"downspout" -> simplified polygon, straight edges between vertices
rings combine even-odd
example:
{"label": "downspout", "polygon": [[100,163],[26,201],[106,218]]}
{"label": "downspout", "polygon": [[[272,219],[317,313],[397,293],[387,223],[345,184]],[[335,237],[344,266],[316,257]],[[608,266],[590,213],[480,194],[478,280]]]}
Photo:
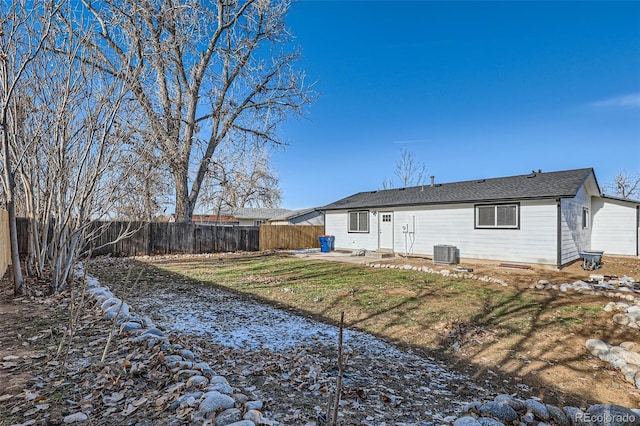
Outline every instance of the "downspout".
{"label": "downspout", "polygon": [[636,208],[637,212],[636,217],[636,257],[640,256],[640,205],[637,205]]}
{"label": "downspout", "polygon": [[562,231],[561,198],[556,199],[557,205],[557,268],[561,270],[562,262]]}

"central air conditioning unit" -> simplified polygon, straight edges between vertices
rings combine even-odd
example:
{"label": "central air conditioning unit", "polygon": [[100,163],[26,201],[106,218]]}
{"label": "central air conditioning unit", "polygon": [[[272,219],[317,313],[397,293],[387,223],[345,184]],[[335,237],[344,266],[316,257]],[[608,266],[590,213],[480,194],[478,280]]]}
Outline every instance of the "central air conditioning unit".
{"label": "central air conditioning unit", "polygon": [[458,264],[458,252],[456,247],[451,245],[435,245],[433,252],[433,262],[443,264]]}

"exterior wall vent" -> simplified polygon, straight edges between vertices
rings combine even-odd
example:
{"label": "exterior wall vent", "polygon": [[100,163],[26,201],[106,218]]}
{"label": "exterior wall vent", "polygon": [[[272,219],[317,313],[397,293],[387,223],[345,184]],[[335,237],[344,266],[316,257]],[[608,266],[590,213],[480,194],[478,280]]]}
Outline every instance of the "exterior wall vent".
{"label": "exterior wall vent", "polygon": [[458,252],[456,247],[451,245],[435,245],[433,252],[433,262],[443,264],[458,264]]}

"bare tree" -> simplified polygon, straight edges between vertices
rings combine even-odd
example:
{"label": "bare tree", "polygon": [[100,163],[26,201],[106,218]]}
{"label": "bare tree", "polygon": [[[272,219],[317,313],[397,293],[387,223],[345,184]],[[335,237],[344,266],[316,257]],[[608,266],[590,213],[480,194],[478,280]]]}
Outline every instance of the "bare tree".
{"label": "bare tree", "polygon": [[637,199],[640,194],[640,174],[636,174],[635,176],[627,174],[624,170],[615,176],[613,183],[606,186],[604,190],[612,192],[612,194],[625,199]]}
{"label": "bare tree", "polygon": [[137,139],[137,104],[128,98],[129,89],[119,80],[107,78],[104,72],[76,58],[91,55],[75,35],[91,36],[82,21],[76,21],[71,35],[70,28],[52,28],[45,42],[43,53],[33,60],[33,65],[27,72],[28,78],[23,86],[23,100],[28,99],[29,113],[22,115],[22,137],[13,141],[12,147],[25,200],[25,214],[30,220],[30,266],[35,274],[42,276],[45,270],[51,274],[51,291],[56,292],[64,287],[71,269],[92,231],[91,224],[112,211],[116,201],[122,198],[126,189],[122,186],[137,163],[134,152],[127,144]]}
{"label": "bare tree", "polygon": [[232,133],[249,135],[255,144],[281,144],[277,131],[278,125],[292,112],[299,112],[313,95],[304,82],[304,75],[293,67],[300,54],[288,45],[291,36],[285,25],[285,18],[290,5],[290,0],[252,0],[176,3],[169,0],[154,0],[142,2],[132,0],[96,2],[83,0],[83,4],[93,15],[100,26],[97,40],[89,45],[100,59],[97,64],[114,77],[124,82],[140,104],[174,181],[176,221],[189,221],[193,212],[214,152]]}
{"label": "bare tree", "polygon": [[116,203],[113,209],[114,217],[120,220],[151,222],[164,213],[171,200],[171,179],[170,172],[162,161],[161,154],[153,141],[143,132],[143,139],[133,144],[130,148],[133,152],[128,156],[133,162],[127,180],[121,182],[123,196]]}
{"label": "bare tree", "polygon": [[41,53],[52,26],[53,18],[57,12],[58,7],[54,2],[42,1],[15,0],[7,4],[4,0],[0,0],[3,13],[0,17],[0,126],[2,149],[2,186],[9,217],[12,257],[12,268],[15,294],[20,295],[26,292],[20,264],[17,235],[15,201],[15,187],[16,165],[20,163],[23,152],[15,150],[21,130],[23,115],[20,110],[22,103],[16,96],[32,63]]}
{"label": "bare tree", "polygon": [[[409,187],[423,184],[425,182],[426,174],[426,168],[425,164],[418,160],[413,152],[403,149],[401,152],[400,158],[396,161],[394,173],[399,183],[400,187]],[[393,179],[386,178],[382,184],[383,189],[391,189],[395,187]]]}
{"label": "bare tree", "polygon": [[263,207],[274,208],[279,206],[282,198],[277,175],[269,164],[270,157],[266,149],[255,147],[250,150],[232,145],[219,150],[216,161],[212,163],[203,188],[203,193],[199,204],[208,209],[218,212],[222,209],[228,209],[248,207]]}

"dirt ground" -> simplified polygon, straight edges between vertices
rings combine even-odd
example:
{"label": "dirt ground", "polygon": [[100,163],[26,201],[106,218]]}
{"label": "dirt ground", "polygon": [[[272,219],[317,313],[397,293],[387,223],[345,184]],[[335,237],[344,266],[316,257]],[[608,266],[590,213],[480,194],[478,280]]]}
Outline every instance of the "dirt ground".
{"label": "dirt ground", "polygon": [[[14,298],[12,290],[7,279],[3,279],[0,286],[0,395],[21,391],[31,377],[30,368],[15,369],[17,360],[29,367],[39,365],[41,360],[46,357],[45,352],[49,349],[58,349],[53,344],[51,326],[54,322],[55,308],[53,301],[42,298],[28,297]],[[36,283],[32,287],[32,291],[40,290]]]}
{"label": "dirt ground", "polygon": [[[0,425],[10,424],[14,423],[10,410],[16,409],[16,404],[27,403],[31,405],[49,408],[55,405],[44,402],[42,396],[28,391],[40,378],[58,348],[59,327],[66,319],[64,296],[58,295],[47,297],[42,296],[48,287],[46,282],[28,279],[31,295],[18,298],[13,297],[13,290],[7,277],[0,281]],[[35,413],[40,409],[33,408]]]}
{"label": "dirt ground", "polygon": [[[623,379],[619,371],[612,368],[607,363],[587,354],[584,342],[590,338],[597,338],[614,345],[627,341],[640,342],[640,330],[618,325],[611,321],[611,314],[607,315],[600,309],[594,312],[584,311],[585,321],[579,326],[571,327],[569,334],[566,328],[559,328],[555,331],[545,328],[544,333],[537,333],[534,329],[527,338],[516,336],[506,340],[502,339],[492,341],[473,334],[487,332],[483,328],[459,330],[463,346],[459,351],[449,351],[444,354],[454,363],[468,361],[470,365],[481,366],[479,371],[494,370],[539,390],[538,396],[542,399],[579,405],[589,402],[614,403],[640,408],[640,391]],[[589,280],[591,275],[601,275],[617,277],[634,277],[636,282],[640,281],[640,258],[604,256],[602,266],[596,271],[583,270],[581,261],[575,262],[562,269],[532,265],[513,265],[506,267],[499,262],[464,260],[457,266],[473,269],[473,274],[500,279],[524,292],[545,292],[549,294],[549,303],[566,304],[566,298],[574,299],[580,303],[604,307],[606,303],[617,299],[579,294],[568,295],[555,291],[531,289],[541,278],[553,284],[572,283],[578,280]],[[428,258],[396,257],[381,259],[364,259],[358,263],[424,266],[437,270],[452,269],[455,265],[436,265]],[[354,262],[354,256],[344,257],[347,262]],[[333,260],[340,260],[338,255]],[[568,309],[566,305],[561,309]]]}

